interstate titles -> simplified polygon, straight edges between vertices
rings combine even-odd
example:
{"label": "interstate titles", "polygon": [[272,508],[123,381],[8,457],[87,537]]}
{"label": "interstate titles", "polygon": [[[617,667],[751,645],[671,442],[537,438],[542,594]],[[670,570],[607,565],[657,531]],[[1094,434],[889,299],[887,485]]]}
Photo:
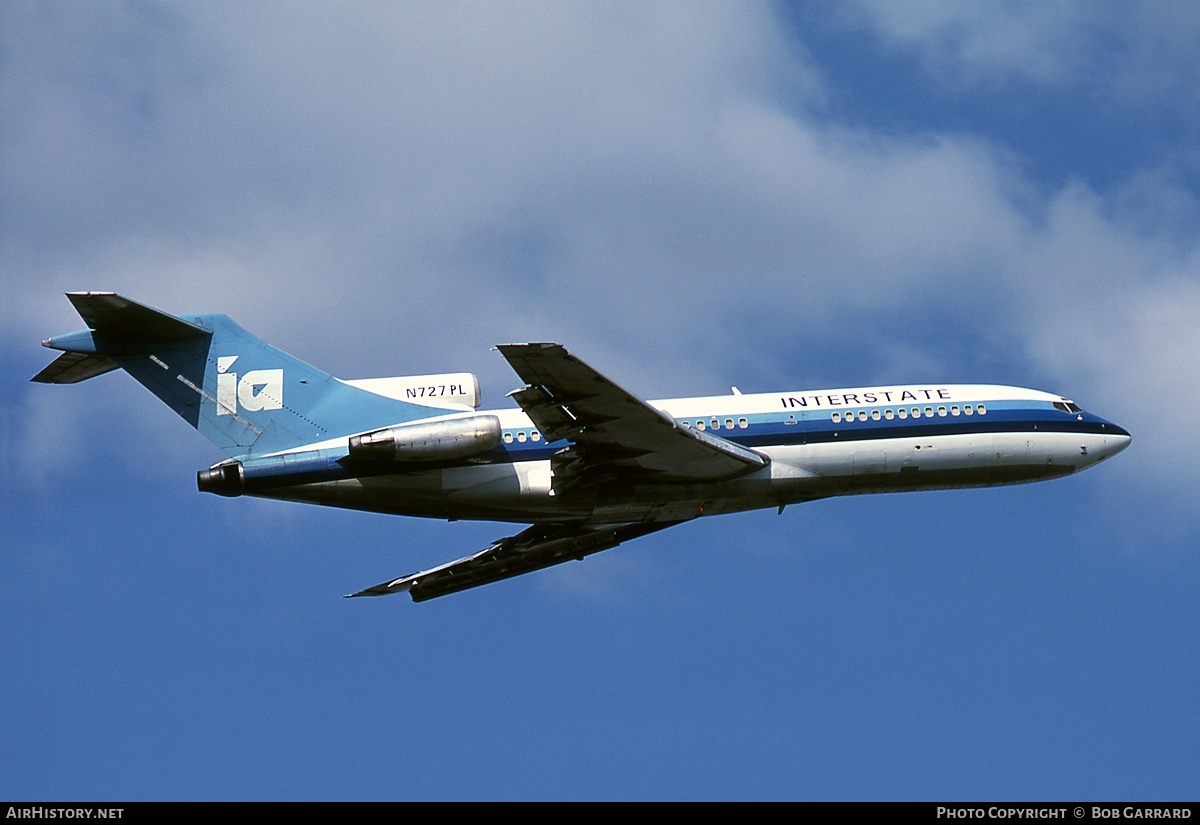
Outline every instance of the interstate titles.
{"label": "interstate titles", "polygon": [[933,400],[950,400],[952,396],[949,388],[913,388],[836,393],[820,393],[795,396],[779,396],[783,409],[806,408],[824,408],[854,406],[873,404],[894,404],[914,403]]}

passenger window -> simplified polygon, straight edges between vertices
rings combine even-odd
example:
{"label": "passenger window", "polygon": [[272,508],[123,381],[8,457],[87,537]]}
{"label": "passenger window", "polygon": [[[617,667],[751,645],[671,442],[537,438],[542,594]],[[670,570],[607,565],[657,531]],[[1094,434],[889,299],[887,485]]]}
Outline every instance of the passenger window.
{"label": "passenger window", "polygon": [[867,413],[864,411],[858,411],[858,420],[863,422],[867,421]]}
{"label": "passenger window", "polygon": [[871,418],[876,421],[879,421],[881,418],[881,412],[877,409],[871,412]]}
{"label": "passenger window", "polygon": [[720,428],[720,421],[716,418],[712,418],[710,424],[712,429],[716,430]]}
{"label": "passenger window", "polygon": [[738,423],[738,427],[741,429],[748,429],[748,420],[745,418],[739,418]]}
{"label": "passenger window", "polygon": [[884,417],[888,420],[892,420],[894,417],[894,413],[892,409],[888,409],[884,411]]}
{"label": "passenger window", "polygon": [[921,418],[921,413],[919,408],[912,408],[911,413],[912,417],[916,419]]}
{"label": "passenger window", "polygon": [[906,419],[908,414],[906,409],[900,408],[897,412],[898,418],[902,419]]}
{"label": "passenger window", "polygon": [[734,423],[733,419],[725,419],[724,425],[726,430],[732,430],[734,427]]}
{"label": "passenger window", "polygon": [[977,411],[979,415],[985,415],[987,411],[984,404],[977,404]]}
{"label": "passenger window", "polygon": [[698,420],[696,423],[696,429],[703,431],[706,427],[704,420]]}
{"label": "passenger window", "polygon": [[924,410],[925,417],[932,417],[934,413],[932,407],[926,407]]}
{"label": "passenger window", "polygon": [[957,405],[952,405],[950,409],[950,414],[953,416],[960,416],[960,411]]}
{"label": "passenger window", "polygon": [[836,423],[840,423],[842,418],[840,412],[832,412],[832,421]]}
{"label": "passenger window", "polygon": [[973,414],[973,407],[970,405],[964,405],[964,413],[969,416]]}
{"label": "passenger window", "polygon": [[508,444],[511,444],[513,441],[513,436],[511,432],[503,432],[503,441]]}
{"label": "passenger window", "polygon": [[939,406],[937,410],[938,417],[945,417],[947,414],[947,410],[945,406]]}
{"label": "passenger window", "polygon": [[517,442],[524,443],[527,439],[526,432],[522,431],[517,433]]}
{"label": "passenger window", "polygon": [[536,430],[531,432],[530,437],[532,441],[536,442],[540,440],[540,433]]}

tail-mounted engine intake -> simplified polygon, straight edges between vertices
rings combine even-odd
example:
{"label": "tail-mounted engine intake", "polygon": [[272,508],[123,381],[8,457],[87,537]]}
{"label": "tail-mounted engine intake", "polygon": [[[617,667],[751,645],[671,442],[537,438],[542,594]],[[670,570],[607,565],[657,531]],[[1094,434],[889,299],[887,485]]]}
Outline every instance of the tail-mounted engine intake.
{"label": "tail-mounted engine intake", "polygon": [[[399,425],[351,437],[349,441],[349,460],[402,463],[458,460],[488,452],[498,446],[501,440],[501,426],[498,417],[491,415],[475,415],[449,420]],[[256,458],[227,461],[197,473],[197,484],[200,491],[233,497],[279,487],[338,480],[350,476],[336,450],[314,450]]]}
{"label": "tail-mounted engine intake", "polygon": [[435,422],[422,422],[400,425],[351,437],[349,441],[349,455],[351,459],[398,462],[419,462],[456,460],[482,454],[497,447],[501,440],[501,426],[498,417],[491,415],[476,415],[467,417]]}
{"label": "tail-mounted engine intake", "polygon": [[348,475],[333,453],[317,450],[223,462],[207,470],[200,471],[196,477],[199,491],[230,497],[281,487],[338,480]]}

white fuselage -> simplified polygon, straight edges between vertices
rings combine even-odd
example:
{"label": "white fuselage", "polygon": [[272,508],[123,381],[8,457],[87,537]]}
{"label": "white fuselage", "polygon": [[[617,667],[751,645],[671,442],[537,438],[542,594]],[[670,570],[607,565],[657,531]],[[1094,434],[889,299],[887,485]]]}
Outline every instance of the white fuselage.
{"label": "white fuselage", "polygon": [[[706,483],[614,483],[556,493],[551,459],[567,442],[547,443],[520,409],[488,411],[501,420],[502,444],[484,455],[444,465],[399,466],[382,471],[248,490],[251,495],[415,516],[526,522],[568,522],[594,525],[665,521],[784,505],[837,495],[997,485],[1041,480],[1073,473],[1123,450],[1131,438],[1124,429],[1079,409],[1063,397],[1034,390],[991,385],[936,385],[935,384],[674,399],[648,402],[683,427],[700,429],[769,457],[769,465],[744,475]],[[335,455],[344,443],[333,441],[302,447]]]}

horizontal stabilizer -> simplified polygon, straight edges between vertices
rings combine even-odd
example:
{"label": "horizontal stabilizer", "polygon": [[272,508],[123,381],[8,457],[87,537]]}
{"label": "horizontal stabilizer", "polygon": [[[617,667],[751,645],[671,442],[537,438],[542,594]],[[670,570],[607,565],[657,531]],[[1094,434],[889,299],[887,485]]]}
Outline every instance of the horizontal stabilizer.
{"label": "horizontal stabilizer", "polygon": [[51,384],[74,384],[106,373],[118,369],[118,365],[110,358],[106,356],[69,352],[65,352],[30,380],[35,382]]}
{"label": "horizontal stabilizer", "polygon": [[222,313],[169,314],[111,292],[67,292],[68,299],[86,323],[88,328],[46,338],[42,346],[64,353],[32,379],[47,384],[73,384],[120,367],[233,459],[246,460],[318,443],[340,443],[345,450],[349,438],[450,412],[462,412],[478,401],[477,379],[471,374],[457,374],[390,379],[361,388],[339,380],[252,335]]}
{"label": "horizontal stabilizer", "polygon": [[168,339],[196,337],[210,335],[212,331],[171,315],[110,292],[77,292],[66,295],[90,329],[113,338],[144,339]]}

